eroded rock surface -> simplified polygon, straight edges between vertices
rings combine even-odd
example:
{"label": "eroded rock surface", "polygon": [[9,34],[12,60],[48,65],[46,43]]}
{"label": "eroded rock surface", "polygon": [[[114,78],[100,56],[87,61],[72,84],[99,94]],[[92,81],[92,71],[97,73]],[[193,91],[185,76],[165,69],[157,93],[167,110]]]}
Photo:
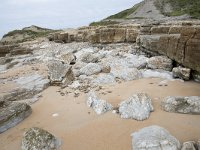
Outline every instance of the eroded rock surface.
{"label": "eroded rock surface", "polygon": [[175,96],[171,96],[164,98],[164,99],[161,104],[162,109],[168,112],[180,113],[187,114],[200,114],[200,97],[196,96],[185,97]]}
{"label": "eroded rock surface", "polygon": [[12,127],[13,127],[22,121],[31,114],[32,110],[30,106],[24,103],[14,102],[12,102],[0,101],[0,133],[1,133],[7,130]]}
{"label": "eroded rock surface", "polygon": [[86,102],[87,106],[93,108],[95,112],[99,115],[111,110],[112,110],[113,106],[104,100],[98,98],[94,92],[92,91],[90,91],[87,96],[87,100]]}
{"label": "eroded rock surface", "polygon": [[148,60],[147,65],[147,67],[151,69],[160,69],[168,71],[171,71],[172,69],[173,64],[172,66],[172,60],[168,58],[165,56],[154,56],[156,57],[152,57]]}
{"label": "eroded rock surface", "polygon": [[132,138],[132,150],[147,150],[145,149],[152,150],[180,150],[181,146],[180,142],[174,137],[165,129],[161,127],[157,126],[150,126],[142,129],[137,132],[135,132],[131,134]]}
{"label": "eroded rock surface", "polygon": [[72,70],[72,67],[66,64],[65,64],[58,60],[54,60],[50,61],[48,65],[49,71],[49,77],[51,84],[55,85],[59,85],[63,84],[67,85],[71,83],[73,81],[74,77]]}
{"label": "eroded rock surface", "polygon": [[135,119],[141,121],[146,119],[149,118],[150,114],[153,110],[152,101],[151,103],[151,98],[145,93],[139,93],[132,96],[126,100],[120,103],[119,106],[119,113],[121,116],[121,118],[130,119]]}
{"label": "eroded rock surface", "polygon": [[190,79],[190,75],[191,69],[187,68],[179,67],[175,67],[174,69],[173,67],[172,74],[173,72],[173,77],[178,78],[185,80],[189,80]]}
{"label": "eroded rock surface", "polygon": [[36,127],[32,127],[34,128],[31,128],[27,131],[25,132],[23,136],[22,141],[21,149],[24,150],[57,150],[61,144],[60,140],[59,140],[53,135],[47,131],[44,130]]}

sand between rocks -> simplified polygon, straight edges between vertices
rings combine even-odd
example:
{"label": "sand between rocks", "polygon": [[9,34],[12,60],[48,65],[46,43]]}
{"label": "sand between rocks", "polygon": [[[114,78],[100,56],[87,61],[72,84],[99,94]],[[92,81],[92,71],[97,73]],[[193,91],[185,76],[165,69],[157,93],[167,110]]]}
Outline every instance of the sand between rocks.
{"label": "sand between rocks", "polygon": [[101,91],[97,92],[99,97],[108,101],[115,106],[123,100],[124,100],[133,94],[139,92],[147,92],[152,98],[155,111],[151,113],[150,118],[144,121],[140,121],[121,119],[119,115],[109,112],[103,115],[97,116],[92,109],[88,108],[85,103],[85,94],[83,93],[76,99],[72,93],[62,97],[58,91],[60,87],[50,87],[43,92],[39,101],[32,105],[33,112],[32,115],[16,126],[1,134],[0,135],[0,150],[15,150],[20,149],[22,136],[25,131],[31,127],[40,127],[50,132],[63,141],[62,142],[61,149],[66,150],[77,150],[81,149],[86,150],[131,150],[131,139],[130,134],[144,127],[152,125],[158,125],[165,128],[173,135],[182,142],[189,140],[195,140],[200,139],[200,115],[188,115],[164,112],[160,108],[160,103],[163,97],[168,96],[200,96],[200,84],[191,81],[189,82],[172,81],[168,82],[168,86],[158,86],[158,83],[163,79],[157,79],[143,79],[112,85],[105,85]]}

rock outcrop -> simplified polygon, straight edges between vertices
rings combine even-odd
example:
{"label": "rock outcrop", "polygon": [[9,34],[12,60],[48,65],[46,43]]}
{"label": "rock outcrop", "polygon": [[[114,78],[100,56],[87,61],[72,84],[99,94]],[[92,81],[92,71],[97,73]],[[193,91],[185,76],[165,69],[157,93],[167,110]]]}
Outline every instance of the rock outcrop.
{"label": "rock outcrop", "polygon": [[200,52],[199,46],[200,48],[200,26],[198,25],[185,26],[185,25],[176,24],[172,26],[171,24],[162,24],[164,25],[155,26],[151,25],[145,32],[142,29],[140,34],[137,39],[137,44],[141,47],[139,48],[154,55],[155,53],[159,53],[160,54],[165,55],[174,60],[180,64],[184,66],[192,69],[198,71],[200,71],[199,59],[200,55],[199,50]]}
{"label": "rock outcrop", "polygon": [[84,42],[88,41],[92,43],[114,43],[131,42],[135,42],[138,34],[138,25],[109,25],[111,26],[107,26],[89,27],[79,28],[76,32],[72,33],[66,32],[56,33],[50,37],[51,40],[56,41],[62,42],[66,43],[75,41],[78,42]]}
{"label": "rock outcrop", "polygon": [[180,142],[174,137],[165,129],[161,127],[157,126],[150,126],[142,129],[137,132],[135,132],[131,134],[132,138],[132,150],[142,150],[146,149],[151,150],[156,150],[160,149],[165,150],[180,150],[181,146]]}
{"label": "rock outcrop", "polygon": [[25,132],[23,136],[22,141],[21,149],[24,150],[58,150],[60,145],[61,145],[61,141],[59,140],[53,135],[47,131],[44,130],[36,127],[32,127],[34,128],[31,128],[27,131]]}
{"label": "rock outcrop", "polygon": [[12,127],[13,127],[22,121],[31,114],[32,110],[30,106],[24,103],[14,102],[12,102],[0,101],[0,133],[1,133],[7,130]]}
{"label": "rock outcrop", "polygon": [[141,121],[146,119],[149,118],[150,114],[153,110],[152,101],[151,103],[151,98],[145,93],[139,93],[132,96],[127,100],[124,101],[119,104],[119,113],[121,116],[121,118],[130,119],[135,119]]}
{"label": "rock outcrop", "polygon": [[162,109],[168,112],[180,113],[187,114],[200,114],[200,97],[196,96],[185,97],[181,97],[175,96],[177,97],[170,96],[165,98],[164,99],[161,104]]}
{"label": "rock outcrop", "polygon": [[92,91],[90,91],[87,96],[87,98],[86,102],[87,106],[93,108],[96,113],[97,114],[99,115],[111,110],[112,110],[113,106],[104,100],[98,98],[94,92]]}

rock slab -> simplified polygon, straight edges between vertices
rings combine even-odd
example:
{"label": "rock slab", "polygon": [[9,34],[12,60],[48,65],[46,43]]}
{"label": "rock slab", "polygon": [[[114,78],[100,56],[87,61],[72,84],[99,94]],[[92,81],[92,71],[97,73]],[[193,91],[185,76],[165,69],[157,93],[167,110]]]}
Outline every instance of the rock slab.
{"label": "rock slab", "polygon": [[1,133],[7,130],[12,127],[13,127],[22,121],[31,114],[32,110],[30,106],[24,103],[14,102],[10,102],[0,101],[0,133]]}

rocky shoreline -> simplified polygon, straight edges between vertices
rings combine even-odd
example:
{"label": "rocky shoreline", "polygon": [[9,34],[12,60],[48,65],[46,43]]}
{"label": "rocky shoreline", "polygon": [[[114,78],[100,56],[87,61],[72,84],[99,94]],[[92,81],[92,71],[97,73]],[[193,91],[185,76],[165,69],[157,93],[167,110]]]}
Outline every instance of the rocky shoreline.
{"label": "rocky shoreline", "polygon": [[[154,102],[148,92],[140,91],[136,92],[113,106],[108,100],[99,98],[96,93],[102,91],[102,87],[106,85],[111,87],[123,83],[137,80],[157,78],[161,79],[157,86],[162,88],[167,87],[169,82],[180,82],[184,84],[188,82],[199,81],[200,77],[199,50],[200,52],[200,23],[198,22],[185,22],[153,24],[139,25],[141,24],[123,25],[118,25],[99,27],[90,27],[80,28],[73,32],[59,32],[53,34],[46,39],[22,43],[15,45],[2,45],[0,48],[0,59],[0,111],[0,133],[6,132],[29,116],[32,112],[31,105],[43,96],[41,93],[50,86],[59,86],[59,94],[63,97],[73,94],[74,99],[79,98],[83,94],[87,94],[87,98],[84,99],[85,105],[92,108],[97,115],[104,115],[110,111],[124,119],[141,121],[148,120],[152,113],[158,109],[158,107],[154,108]],[[176,150],[180,149],[184,150],[189,149],[197,149],[200,147],[199,142],[187,142],[182,144],[166,130],[158,126],[150,126],[132,134],[132,148],[137,150],[142,149],[172,149]],[[162,96],[162,102],[159,104],[162,111],[196,115],[200,114],[200,96],[198,92],[197,95],[190,95],[186,96],[172,95]],[[36,128],[32,128],[24,134],[22,145],[22,149],[28,149],[31,147],[50,149],[57,149],[61,145],[58,139],[46,131]],[[149,135],[153,137],[151,142],[148,139]]]}

